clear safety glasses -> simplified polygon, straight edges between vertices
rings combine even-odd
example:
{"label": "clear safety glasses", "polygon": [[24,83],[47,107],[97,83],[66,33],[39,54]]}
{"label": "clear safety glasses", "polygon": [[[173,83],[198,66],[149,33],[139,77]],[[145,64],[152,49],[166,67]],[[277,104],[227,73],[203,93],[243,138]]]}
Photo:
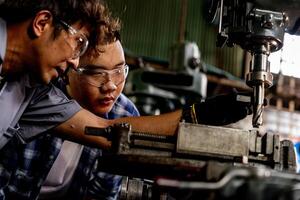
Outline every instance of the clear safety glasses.
{"label": "clear safety glasses", "polygon": [[127,76],[129,69],[128,65],[126,63],[125,65],[112,70],[106,70],[93,67],[94,68],[92,68],[88,66],[82,67],[78,67],[75,71],[80,75],[82,79],[91,85],[95,86],[96,87],[102,87],[106,82],[111,81],[117,86],[124,82]]}
{"label": "clear safety glasses", "polygon": [[72,48],[73,52],[72,58],[74,59],[79,57],[84,54],[87,49],[88,45],[88,40],[86,36],[68,24],[64,21],[56,17],[57,21],[68,31],[69,39],[68,37],[68,41],[66,37],[66,41],[71,48]]}

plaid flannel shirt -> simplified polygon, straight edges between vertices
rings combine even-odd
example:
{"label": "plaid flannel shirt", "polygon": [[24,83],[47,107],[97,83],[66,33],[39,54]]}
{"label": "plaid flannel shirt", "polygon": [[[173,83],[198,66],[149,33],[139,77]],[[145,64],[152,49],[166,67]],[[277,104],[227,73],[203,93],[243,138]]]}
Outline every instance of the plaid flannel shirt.
{"label": "plaid flannel shirt", "polygon": [[[85,146],[84,148],[78,165],[73,178],[72,184],[67,195],[64,199],[73,200],[82,199],[85,194],[87,194],[94,199],[109,200],[115,200],[120,189],[122,177],[98,171],[97,168],[96,161],[99,156],[101,156],[101,150],[96,148],[92,148]],[[112,119],[129,116],[139,116],[139,112],[133,104],[128,98],[122,95],[120,97],[111,111],[111,112],[104,116],[103,118]]]}

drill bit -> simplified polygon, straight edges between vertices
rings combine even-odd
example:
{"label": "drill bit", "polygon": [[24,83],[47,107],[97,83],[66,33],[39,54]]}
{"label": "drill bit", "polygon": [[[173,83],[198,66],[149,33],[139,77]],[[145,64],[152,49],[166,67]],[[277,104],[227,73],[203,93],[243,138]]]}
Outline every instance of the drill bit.
{"label": "drill bit", "polygon": [[260,84],[253,87],[254,96],[253,109],[253,116],[252,123],[253,127],[257,127],[257,128],[262,125],[263,121],[262,115],[263,111],[264,103],[264,87],[263,83]]}

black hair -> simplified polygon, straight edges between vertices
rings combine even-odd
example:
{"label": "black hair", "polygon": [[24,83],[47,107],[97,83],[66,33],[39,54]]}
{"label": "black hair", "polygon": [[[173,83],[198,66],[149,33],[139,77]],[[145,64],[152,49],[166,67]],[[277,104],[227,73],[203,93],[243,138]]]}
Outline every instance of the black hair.
{"label": "black hair", "polygon": [[[95,48],[99,43],[101,44],[107,41],[111,41],[115,39],[115,34],[119,31],[120,27],[120,23],[118,19],[113,17],[106,4],[103,0],[2,0],[0,4],[0,17],[2,18],[9,24],[22,22],[34,17],[39,11],[43,10],[47,10],[51,12],[54,18],[58,18],[66,22],[71,25],[77,22],[79,22],[91,28],[89,38],[90,44],[90,48]],[[54,24],[56,31],[61,29],[61,24],[57,23]]]}

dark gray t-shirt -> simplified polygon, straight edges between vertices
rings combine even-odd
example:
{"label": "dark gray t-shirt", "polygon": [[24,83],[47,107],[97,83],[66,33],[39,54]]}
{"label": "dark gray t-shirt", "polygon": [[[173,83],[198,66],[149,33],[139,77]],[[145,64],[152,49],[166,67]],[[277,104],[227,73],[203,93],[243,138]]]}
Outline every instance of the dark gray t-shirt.
{"label": "dark gray t-shirt", "polygon": [[69,100],[60,89],[56,88],[54,85],[50,84],[51,85],[37,87],[35,92],[27,108],[26,108],[19,121],[20,128],[18,132],[24,141],[28,141],[39,134],[44,132],[59,125],[67,120],[77,113],[81,108],[79,104],[74,100]]}
{"label": "dark gray t-shirt", "polygon": [[[28,75],[24,73],[24,75],[14,80],[5,81],[2,88],[0,88],[0,150],[10,137],[18,137],[22,143],[26,142],[40,134],[66,121],[78,112],[81,108],[77,102],[73,100],[69,100],[63,93],[62,91],[51,84],[47,85],[33,84]],[[7,38],[6,31],[6,24],[0,17],[0,75],[2,67],[1,65],[5,55],[6,43]],[[21,116],[17,123],[11,123],[19,114]]]}
{"label": "dark gray t-shirt", "polygon": [[[24,76],[20,81],[6,82],[0,92],[0,132],[5,133],[4,137],[10,137],[16,135],[23,143],[29,141],[39,134],[51,129],[67,120],[77,113],[81,108],[79,104],[76,101],[68,99],[60,89],[56,88],[53,84],[45,85],[31,86],[26,83],[26,79]],[[21,115],[20,119],[16,125],[11,125],[9,121],[19,114]],[[20,111],[20,100],[21,102],[21,106],[25,107],[25,111]],[[9,127],[9,131],[5,130],[8,125]],[[1,133],[0,137],[3,137]],[[2,139],[0,138],[0,144]],[[28,94],[32,93],[32,95]]]}

